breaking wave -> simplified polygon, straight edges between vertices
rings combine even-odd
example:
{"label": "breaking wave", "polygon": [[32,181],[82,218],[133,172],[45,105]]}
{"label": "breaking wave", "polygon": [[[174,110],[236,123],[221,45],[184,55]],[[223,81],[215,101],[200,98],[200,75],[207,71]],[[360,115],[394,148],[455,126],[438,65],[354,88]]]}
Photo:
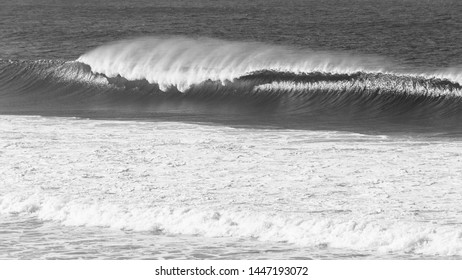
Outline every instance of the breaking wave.
{"label": "breaking wave", "polygon": [[83,55],[75,61],[0,61],[0,111],[9,113],[25,111],[46,114],[59,111],[68,114],[92,116],[98,112],[105,112],[106,116],[125,117],[129,116],[148,117],[158,114],[187,115],[214,115],[212,119],[240,117],[246,116],[253,119],[257,116],[300,126],[316,123],[339,123],[354,120],[360,123],[387,123],[419,125],[460,129],[462,118],[462,100],[461,71],[454,69],[443,72],[424,73],[396,71],[382,59],[371,57],[357,57],[245,42],[231,42],[204,38],[199,39],[155,37],[121,41],[99,47]]}
{"label": "breaking wave", "polygon": [[292,49],[276,46],[270,46],[258,43],[230,42],[205,38],[199,40],[179,37],[175,38],[145,38],[127,41],[122,41],[97,48],[83,55],[77,60],[90,66],[93,72],[103,74],[108,77],[120,76],[130,80],[145,80],[150,83],[158,84],[162,91],[174,86],[180,91],[185,91],[192,86],[207,81],[217,81],[223,84],[247,74],[263,70],[279,72],[302,73],[321,72],[325,73],[354,72],[364,69],[377,69],[377,59],[362,59],[324,53],[317,53]]}
{"label": "breaking wave", "polygon": [[355,220],[336,218],[289,215],[227,210],[220,211],[204,208],[142,207],[130,208],[110,203],[85,203],[51,197],[47,198],[36,194],[29,196],[14,194],[0,195],[0,214],[17,214],[30,215],[43,220],[57,221],[67,226],[100,226],[116,229],[152,232],[156,234],[183,234],[216,237],[251,238],[262,241],[290,243],[306,247],[363,250],[380,254],[409,253],[424,255],[462,256],[462,232],[460,228],[450,225],[421,224],[417,222],[393,221],[380,221],[359,219]]}
{"label": "breaking wave", "polygon": [[[316,52],[279,46],[271,46],[259,43],[241,42],[232,42],[206,38],[196,39],[191,39],[179,37],[169,38],[148,38],[121,41],[99,47],[81,56],[76,60],[90,66],[93,72],[103,74],[108,77],[115,77],[120,76],[129,80],[145,80],[150,83],[159,85],[161,90],[166,90],[170,87],[174,87],[181,91],[186,91],[192,86],[208,81],[217,81],[223,84],[249,74],[262,71],[270,71],[278,73],[291,73],[298,74],[313,73],[348,74],[360,72],[375,73],[388,73],[394,67],[382,59],[375,57],[362,57],[322,52]],[[451,79],[456,82],[460,82],[461,74],[456,68],[451,71],[430,73],[421,76]]]}

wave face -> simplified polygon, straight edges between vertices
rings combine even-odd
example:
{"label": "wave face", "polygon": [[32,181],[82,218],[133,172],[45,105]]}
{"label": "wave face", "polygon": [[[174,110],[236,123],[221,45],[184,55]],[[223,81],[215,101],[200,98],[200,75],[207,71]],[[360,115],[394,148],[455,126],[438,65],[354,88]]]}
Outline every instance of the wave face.
{"label": "wave face", "polygon": [[99,47],[70,62],[58,61],[0,61],[0,108],[3,113],[30,112],[41,114],[61,114],[81,116],[126,117],[157,117],[162,114],[185,119],[216,121],[262,121],[286,126],[307,127],[330,125],[342,126],[399,127],[405,125],[406,129],[459,130],[462,119],[462,100],[461,71],[454,69],[450,71],[427,73],[392,71],[393,67],[380,58],[368,57],[363,58],[273,46],[256,43],[232,42],[209,39],[167,38],[158,37],[121,41]]}

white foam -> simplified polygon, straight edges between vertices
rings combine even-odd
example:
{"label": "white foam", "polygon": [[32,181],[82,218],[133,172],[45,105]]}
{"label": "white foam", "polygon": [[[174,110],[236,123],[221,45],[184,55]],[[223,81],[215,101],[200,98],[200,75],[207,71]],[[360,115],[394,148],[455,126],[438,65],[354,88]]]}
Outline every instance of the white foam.
{"label": "white foam", "polygon": [[[320,90],[328,92],[331,91],[340,93],[344,92],[349,93],[356,91],[362,91],[366,89],[371,93],[391,92],[397,92],[418,95],[424,94],[434,96],[462,96],[462,91],[458,89],[446,88],[430,88],[427,84],[423,83],[421,84],[411,80],[390,80],[378,81],[373,79],[359,82],[355,80],[349,81],[337,81],[333,82],[329,81],[305,82],[275,82],[263,84],[254,87],[254,91],[270,91],[307,92]],[[434,75],[433,78],[437,78]]]}
{"label": "white foam", "polygon": [[462,255],[462,213],[460,184],[462,180],[460,154],[462,142],[455,140],[420,139],[378,136],[329,131],[262,130],[190,124],[91,120],[11,116],[0,116],[0,216],[12,214],[56,221],[68,226],[94,226],[169,234],[195,234],[203,236],[254,239],[259,241],[286,242],[301,246],[334,248],[380,254]]}
{"label": "white foam", "polygon": [[11,194],[0,198],[0,208],[2,213],[13,213],[32,214],[41,219],[58,221],[67,226],[101,226],[116,229],[143,231],[168,234],[188,234],[215,237],[253,238],[260,241],[287,242],[303,246],[327,246],[332,248],[370,251],[378,253],[411,253],[437,255],[462,255],[462,229],[455,227],[397,221],[378,221],[371,219],[360,219],[354,220],[337,217],[310,217],[309,213],[304,215],[288,214],[272,214],[249,211],[212,210],[207,208],[173,207],[147,207],[109,203],[103,200],[83,202],[69,201],[35,195],[25,198],[21,194],[17,197]]}

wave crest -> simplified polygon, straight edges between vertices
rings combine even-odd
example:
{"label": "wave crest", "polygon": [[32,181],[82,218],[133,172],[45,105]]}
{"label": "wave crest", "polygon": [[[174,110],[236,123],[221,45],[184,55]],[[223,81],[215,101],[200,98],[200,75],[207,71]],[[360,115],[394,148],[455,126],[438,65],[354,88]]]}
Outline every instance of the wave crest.
{"label": "wave crest", "polygon": [[369,56],[355,56],[299,49],[280,46],[274,46],[252,42],[235,42],[206,38],[195,39],[180,37],[147,37],[136,39],[119,41],[98,47],[82,55],[77,61],[88,65],[94,73],[104,75],[109,78],[121,77],[127,80],[145,80],[150,83],[158,85],[162,91],[168,91],[172,86],[183,93],[193,86],[208,81],[218,82],[225,84],[243,76],[262,71],[282,73],[305,74],[310,73],[351,74],[359,72],[385,74],[448,80],[454,83],[462,83],[462,72],[459,68],[455,68],[425,73],[417,71],[404,72],[395,70],[393,66],[381,58]]}
{"label": "wave crest", "polygon": [[361,71],[383,71],[385,63],[381,59],[370,57],[363,58],[301,50],[278,46],[271,46],[259,43],[243,42],[231,42],[208,38],[194,39],[179,37],[169,38],[155,37],[132,39],[101,46],[81,56],[77,61],[89,65],[93,72],[102,74],[111,78],[120,76],[129,80],[146,80],[150,83],[157,84],[164,91],[171,87],[175,87],[182,92],[193,86],[209,80],[224,83],[235,79],[250,73],[266,70],[270,71],[300,73],[320,72],[333,73],[351,73]]}

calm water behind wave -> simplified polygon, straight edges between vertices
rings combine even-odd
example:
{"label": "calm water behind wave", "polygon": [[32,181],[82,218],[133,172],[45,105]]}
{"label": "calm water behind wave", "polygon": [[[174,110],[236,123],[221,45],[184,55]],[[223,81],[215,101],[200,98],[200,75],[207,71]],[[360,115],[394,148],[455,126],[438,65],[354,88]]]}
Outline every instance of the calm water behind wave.
{"label": "calm water behind wave", "polygon": [[457,0],[439,0],[433,1],[405,0],[355,0],[346,2],[339,0],[296,0],[282,1],[268,0],[246,1],[184,1],[180,0],[134,1],[56,1],[50,0],[20,1],[1,1],[0,18],[0,58],[5,59],[57,59],[72,60],[92,48],[111,41],[141,36],[165,34],[174,35],[203,36],[240,41],[256,41],[286,45],[292,45],[324,51],[346,51],[354,53],[384,56],[406,67],[432,67],[442,68],[460,66],[462,62],[462,51],[459,46],[462,39],[462,20],[459,14],[462,9],[462,3]]}

